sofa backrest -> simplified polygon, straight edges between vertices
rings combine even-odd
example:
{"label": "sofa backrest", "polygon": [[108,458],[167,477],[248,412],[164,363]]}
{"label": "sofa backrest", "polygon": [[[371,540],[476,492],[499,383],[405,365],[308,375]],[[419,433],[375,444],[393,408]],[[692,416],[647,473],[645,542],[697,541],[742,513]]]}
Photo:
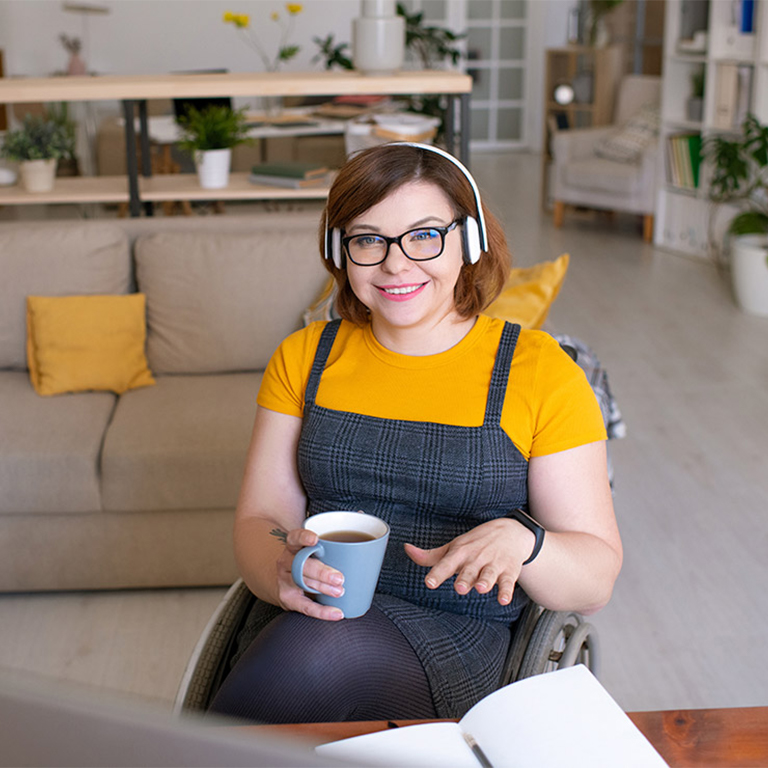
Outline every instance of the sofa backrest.
{"label": "sofa backrest", "polygon": [[24,225],[14,224],[0,226],[0,368],[26,369],[26,299],[27,295],[122,294],[130,292],[132,285],[132,270],[128,238],[120,228],[110,223],[92,222],[69,222],[43,226],[27,221]]}
{"label": "sofa backrest", "polygon": [[657,76],[645,75],[626,75],[621,80],[617,94],[614,122],[619,125],[624,123],[635,114],[642,107],[650,103],[656,104],[660,103],[661,93],[661,78]]}
{"label": "sofa backrest", "polygon": [[318,296],[328,278],[318,253],[317,236],[317,219],[313,217],[292,219],[289,225],[262,221],[259,227],[248,233],[228,233],[224,223],[218,231],[190,232],[177,231],[138,236],[134,248],[137,288],[147,296],[147,355],[150,368],[155,374],[204,373],[263,370],[280,340],[301,326],[302,313]]}

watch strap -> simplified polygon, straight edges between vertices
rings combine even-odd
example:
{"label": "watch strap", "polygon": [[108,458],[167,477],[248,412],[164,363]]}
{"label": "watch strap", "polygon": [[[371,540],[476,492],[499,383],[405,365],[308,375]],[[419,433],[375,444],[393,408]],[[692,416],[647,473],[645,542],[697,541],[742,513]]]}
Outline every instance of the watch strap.
{"label": "watch strap", "polygon": [[535,541],[534,546],[530,555],[521,565],[526,565],[532,562],[538,555],[542,547],[546,530],[540,525],[528,514],[523,510],[518,508],[507,513],[506,517],[514,519],[533,533],[535,537]]}

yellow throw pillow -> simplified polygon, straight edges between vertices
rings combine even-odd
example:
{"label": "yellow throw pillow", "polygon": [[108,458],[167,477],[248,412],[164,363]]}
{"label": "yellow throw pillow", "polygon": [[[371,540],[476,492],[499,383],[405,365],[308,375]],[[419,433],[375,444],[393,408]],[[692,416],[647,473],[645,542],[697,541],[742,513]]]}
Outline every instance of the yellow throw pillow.
{"label": "yellow throw pillow", "polygon": [[133,388],[155,384],[145,354],[146,323],[145,316],[146,297],[139,293],[124,295],[86,295],[54,297],[27,296],[27,356],[31,382],[38,394],[46,395],[93,390],[109,390],[119,394]]}
{"label": "yellow throw pillow", "polygon": [[484,314],[516,323],[527,329],[539,329],[544,322],[551,306],[558,294],[569,264],[569,254],[563,254],[557,260],[540,263],[528,268],[513,268],[504,289],[497,299],[485,310]]}

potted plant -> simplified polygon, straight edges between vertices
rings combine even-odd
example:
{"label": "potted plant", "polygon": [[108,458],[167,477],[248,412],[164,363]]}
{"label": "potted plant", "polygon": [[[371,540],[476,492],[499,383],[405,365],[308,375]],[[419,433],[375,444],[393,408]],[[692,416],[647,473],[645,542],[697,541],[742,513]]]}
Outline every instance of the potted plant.
{"label": "potted plant", "polygon": [[768,316],[768,126],[762,125],[754,115],[748,114],[737,137],[721,135],[713,136],[704,141],[703,155],[711,163],[710,198],[717,203],[726,203],[735,206],[738,212],[730,221],[726,234],[730,245],[732,280],[737,301],[743,310],[753,314]]}
{"label": "potted plant", "polygon": [[39,116],[26,115],[21,128],[7,132],[0,152],[5,157],[19,163],[22,184],[27,191],[33,193],[49,192],[53,189],[58,158],[67,156],[71,149],[71,142],[66,128],[58,121]]}
{"label": "potted plant", "polygon": [[178,143],[179,147],[190,154],[194,159],[201,187],[208,189],[224,188],[228,185],[233,147],[249,141],[247,136],[248,130],[244,109],[234,110],[228,106],[212,105],[200,111],[191,106],[177,120],[182,132],[182,138]]}

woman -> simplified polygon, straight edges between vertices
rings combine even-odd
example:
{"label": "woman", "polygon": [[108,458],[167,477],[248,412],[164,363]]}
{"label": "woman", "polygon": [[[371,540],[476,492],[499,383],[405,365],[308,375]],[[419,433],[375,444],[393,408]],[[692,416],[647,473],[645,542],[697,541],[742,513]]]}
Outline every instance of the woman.
{"label": "woman", "polygon": [[[359,153],[341,169],[331,189],[321,225],[320,242],[338,289],[337,307],[342,322],[315,323],[287,338],[273,356],[261,385],[251,447],[236,516],[234,549],[244,579],[258,599],[243,645],[247,647],[215,698],[212,710],[266,722],[337,721],[348,719],[457,717],[497,686],[509,641],[509,629],[529,597],[547,608],[592,613],[606,604],[621,566],[622,550],[607,477],[604,428],[599,408],[583,373],[549,335],[504,323],[479,314],[499,294],[509,270],[509,254],[501,227],[483,207],[472,177],[454,158],[434,148],[391,143]],[[301,528],[305,516],[332,509],[359,509],[387,520],[392,532],[373,606],[364,617],[345,621],[338,609],[313,602],[291,579],[291,560],[302,547],[316,543],[316,534]],[[344,575],[310,557],[304,571],[307,583],[329,596],[342,594]],[[515,510],[526,509],[535,522]]]}

